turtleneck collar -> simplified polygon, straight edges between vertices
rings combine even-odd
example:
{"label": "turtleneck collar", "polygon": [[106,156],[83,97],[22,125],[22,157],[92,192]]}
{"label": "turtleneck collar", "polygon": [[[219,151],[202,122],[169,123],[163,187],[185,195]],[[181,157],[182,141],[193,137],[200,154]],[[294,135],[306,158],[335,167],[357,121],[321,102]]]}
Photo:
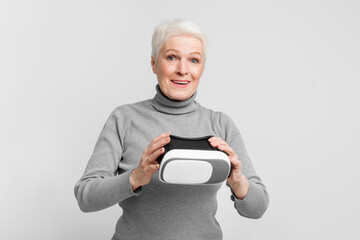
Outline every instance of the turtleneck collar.
{"label": "turtleneck collar", "polygon": [[176,115],[189,113],[197,109],[197,103],[195,100],[197,93],[196,91],[193,95],[193,96],[188,99],[183,101],[177,100],[172,100],[165,96],[160,89],[159,85],[157,83],[156,88],[157,93],[155,96],[152,100],[152,103],[153,107],[159,111],[164,113]]}

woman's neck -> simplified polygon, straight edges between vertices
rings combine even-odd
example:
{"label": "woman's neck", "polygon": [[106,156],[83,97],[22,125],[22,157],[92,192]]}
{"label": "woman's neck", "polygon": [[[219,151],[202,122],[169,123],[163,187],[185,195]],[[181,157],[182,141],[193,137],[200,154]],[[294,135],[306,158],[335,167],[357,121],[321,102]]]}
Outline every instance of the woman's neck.
{"label": "woman's neck", "polygon": [[157,93],[153,99],[152,102],[154,108],[161,112],[169,114],[177,115],[189,113],[195,111],[197,107],[197,103],[195,100],[197,92],[194,93],[189,99],[182,101],[176,100],[172,100],[165,96],[160,89],[159,85],[156,85],[156,89]]}

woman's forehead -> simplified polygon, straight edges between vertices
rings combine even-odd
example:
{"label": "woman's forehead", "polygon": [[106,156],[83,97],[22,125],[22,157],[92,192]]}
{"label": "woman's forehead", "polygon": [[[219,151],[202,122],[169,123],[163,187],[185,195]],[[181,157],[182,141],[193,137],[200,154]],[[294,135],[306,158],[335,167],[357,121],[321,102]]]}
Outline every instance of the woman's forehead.
{"label": "woman's forehead", "polygon": [[195,37],[185,36],[173,36],[169,38],[165,41],[162,51],[165,53],[169,51],[183,52],[186,53],[196,53],[200,55],[203,55],[203,50],[204,52],[202,41],[199,39]]}

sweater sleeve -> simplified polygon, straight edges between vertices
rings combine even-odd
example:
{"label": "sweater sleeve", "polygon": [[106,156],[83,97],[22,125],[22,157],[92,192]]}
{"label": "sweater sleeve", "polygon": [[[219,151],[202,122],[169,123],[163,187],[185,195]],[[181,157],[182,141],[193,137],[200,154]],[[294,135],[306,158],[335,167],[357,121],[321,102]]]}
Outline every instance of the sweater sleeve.
{"label": "sweater sleeve", "polygon": [[[114,205],[130,197],[140,194],[141,188],[138,189],[133,193],[130,182],[130,175],[131,171],[122,171],[118,168],[122,153],[121,133],[123,133],[122,128],[122,118],[120,113],[116,108],[107,120],[102,130],[92,155],[88,163],[84,173],[80,180],[76,184],[74,190],[75,196],[78,202],[80,209],[85,212],[91,212],[101,210]],[[117,175],[118,172],[122,172],[121,174]]]}
{"label": "sweater sleeve", "polygon": [[[247,194],[243,200],[237,199],[232,190],[231,200],[234,202],[234,206],[240,215],[249,218],[257,219],[263,216],[268,206],[269,202],[269,198],[267,190],[265,186],[260,178],[256,173],[252,163],[250,159],[247,154],[243,140],[239,131],[234,122],[226,115],[223,113],[220,119],[220,124],[223,131],[225,131],[223,138],[234,150],[242,164],[242,172],[247,178],[249,182],[250,186]],[[228,183],[227,182],[227,186],[230,187]]]}

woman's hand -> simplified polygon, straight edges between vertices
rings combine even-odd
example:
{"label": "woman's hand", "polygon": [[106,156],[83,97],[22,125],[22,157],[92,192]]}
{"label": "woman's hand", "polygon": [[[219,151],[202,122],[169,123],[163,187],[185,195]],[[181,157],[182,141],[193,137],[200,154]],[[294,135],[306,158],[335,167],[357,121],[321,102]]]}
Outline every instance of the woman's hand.
{"label": "woman's hand", "polygon": [[212,137],[208,140],[210,144],[210,145],[219,149],[220,150],[225,152],[228,156],[230,160],[232,168],[232,171],[230,176],[227,180],[236,197],[241,200],[244,199],[248,191],[249,187],[249,183],[246,177],[242,174],[241,163],[239,160],[237,155],[231,147],[224,141],[220,138],[216,137]]}
{"label": "woman's hand", "polygon": [[156,159],[165,152],[164,146],[170,142],[170,133],[164,133],[153,139],[149,145],[144,151],[141,158],[139,165],[132,172],[130,176],[130,183],[134,192],[138,187],[146,185],[150,182],[152,176],[159,168],[159,164]]}

